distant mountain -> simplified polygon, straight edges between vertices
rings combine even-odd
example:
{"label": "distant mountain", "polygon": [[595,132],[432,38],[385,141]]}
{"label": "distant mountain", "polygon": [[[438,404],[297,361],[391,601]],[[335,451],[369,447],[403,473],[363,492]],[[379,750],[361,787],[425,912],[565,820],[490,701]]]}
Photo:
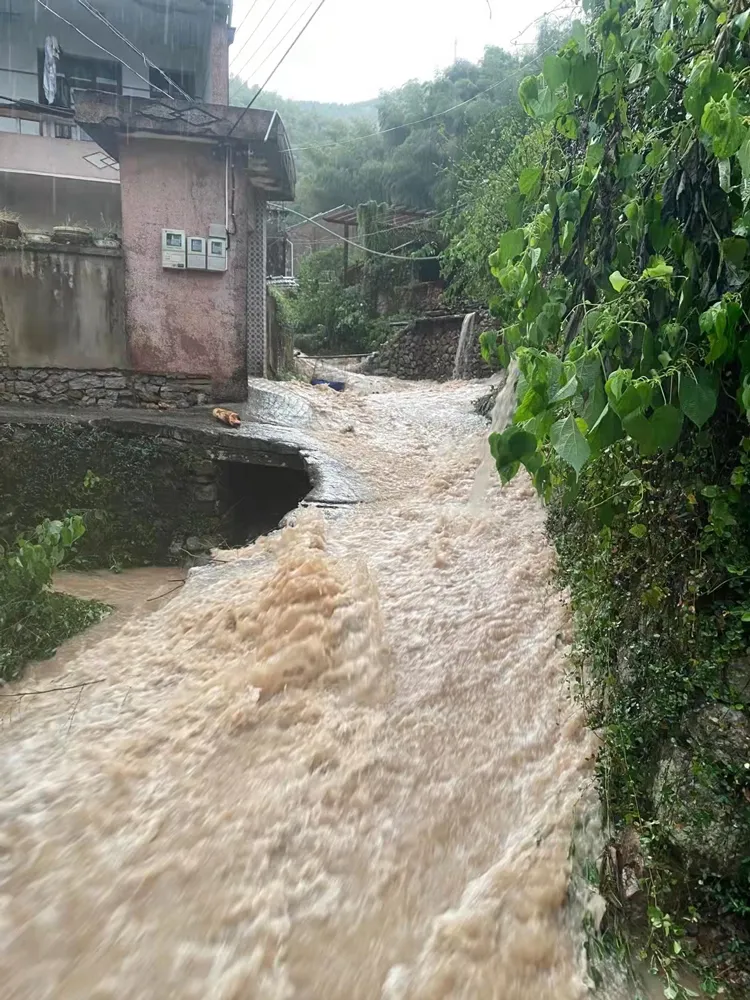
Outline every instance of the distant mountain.
{"label": "distant mountain", "polygon": [[[319,148],[324,150],[356,134],[370,133],[378,129],[378,99],[348,104],[286,99],[272,91],[261,93],[254,106],[266,110],[278,110],[286,129],[293,149],[310,146],[315,149],[295,151],[298,179],[296,206],[302,211],[311,213],[320,209],[321,203],[310,191],[318,168]],[[230,77],[230,103],[234,105],[246,105],[257,90],[257,86],[249,86],[236,78]],[[348,200],[344,191],[338,204]],[[334,207],[325,203],[324,208]]]}
{"label": "distant mountain", "polygon": [[[478,63],[460,59],[429,81],[410,80],[401,87],[364,102],[346,104],[288,100],[271,91],[260,94],[256,107],[279,111],[288,132],[297,167],[297,207],[308,216],[344,203],[354,206],[374,200],[416,209],[444,210],[456,201],[456,166],[466,156],[474,130],[481,126],[482,134],[491,137],[493,124],[507,123],[508,116],[523,118],[517,94],[522,77],[541,68],[541,57],[566,39],[566,25],[541,23],[536,54],[527,51],[523,56],[488,46]],[[230,101],[235,104],[247,104],[258,89],[234,78],[230,80]]]}

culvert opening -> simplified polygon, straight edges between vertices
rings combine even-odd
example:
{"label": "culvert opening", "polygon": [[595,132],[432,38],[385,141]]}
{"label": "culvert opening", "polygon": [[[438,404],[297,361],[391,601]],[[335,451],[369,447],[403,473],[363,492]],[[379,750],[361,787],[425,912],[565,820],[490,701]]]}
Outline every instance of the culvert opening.
{"label": "culvert opening", "polygon": [[258,465],[237,461],[218,461],[217,466],[218,501],[222,533],[227,544],[231,546],[241,546],[277,528],[286,514],[295,509],[310,491],[311,484],[307,473],[301,469],[267,465]]}
{"label": "culvert opening", "polygon": [[117,569],[147,565],[190,564],[205,560],[211,548],[241,546],[272,530],[310,491],[311,483],[301,456],[290,452],[274,454],[271,447],[257,456],[247,442],[238,441],[233,451],[223,441],[220,449],[183,428],[171,428],[95,427],[78,422],[0,424],[0,544],[11,543],[20,533],[30,537],[44,518],[61,519],[70,514],[82,514],[87,529],[76,545],[70,566],[77,569]]}

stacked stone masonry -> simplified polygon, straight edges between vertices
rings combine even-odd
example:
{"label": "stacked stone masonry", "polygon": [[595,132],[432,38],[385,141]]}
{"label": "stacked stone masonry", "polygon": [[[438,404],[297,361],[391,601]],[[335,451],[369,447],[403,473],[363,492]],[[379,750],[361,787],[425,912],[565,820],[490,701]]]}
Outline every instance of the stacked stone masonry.
{"label": "stacked stone masonry", "polygon": [[[423,317],[415,321],[406,328],[394,333],[378,351],[363,362],[359,370],[365,373],[414,380],[428,379],[438,381],[452,380],[463,316],[436,315]],[[490,327],[489,318],[479,315],[471,358],[468,365],[467,378],[487,378],[491,373],[489,366],[483,361],[479,344],[479,332]]]}
{"label": "stacked stone masonry", "polygon": [[1,366],[0,371],[0,403],[118,407],[157,409],[182,409],[202,405],[212,401],[211,379],[207,376],[181,375],[162,375],[124,371],[116,369],[88,371],[72,369],[11,367]]}

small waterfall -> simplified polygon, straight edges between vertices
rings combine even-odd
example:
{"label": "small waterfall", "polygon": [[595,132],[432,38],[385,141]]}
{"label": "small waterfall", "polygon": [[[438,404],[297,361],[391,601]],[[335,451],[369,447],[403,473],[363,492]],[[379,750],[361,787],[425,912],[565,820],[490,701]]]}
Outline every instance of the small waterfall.
{"label": "small waterfall", "polygon": [[469,363],[471,358],[474,340],[474,334],[476,319],[476,312],[471,312],[466,314],[463,321],[454,363],[453,379],[458,380],[468,378]]}
{"label": "small waterfall", "polygon": [[[496,397],[490,419],[490,433],[502,433],[511,422],[516,406],[516,388],[519,372],[517,361],[513,359],[507,371],[505,381]],[[476,473],[474,482],[469,501],[471,507],[475,508],[481,504],[488,491],[491,482],[497,475],[495,464],[490,451],[488,442],[486,442],[482,459]]]}
{"label": "small waterfall", "polygon": [[491,431],[501,433],[507,428],[511,421],[516,408],[516,389],[519,373],[517,362],[513,359],[507,371],[505,383],[497,395],[493,408],[490,421]]}

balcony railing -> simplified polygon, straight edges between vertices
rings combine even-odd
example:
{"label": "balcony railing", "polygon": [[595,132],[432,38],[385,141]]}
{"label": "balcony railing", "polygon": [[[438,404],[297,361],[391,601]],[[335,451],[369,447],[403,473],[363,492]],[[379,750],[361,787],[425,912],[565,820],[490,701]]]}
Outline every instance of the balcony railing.
{"label": "balcony railing", "polygon": [[19,102],[12,104],[0,104],[0,133],[12,133],[86,141],[91,141],[87,133],[74,122],[72,112],[66,110],[52,111],[51,109],[39,110],[34,105],[26,106],[26,102]]}

